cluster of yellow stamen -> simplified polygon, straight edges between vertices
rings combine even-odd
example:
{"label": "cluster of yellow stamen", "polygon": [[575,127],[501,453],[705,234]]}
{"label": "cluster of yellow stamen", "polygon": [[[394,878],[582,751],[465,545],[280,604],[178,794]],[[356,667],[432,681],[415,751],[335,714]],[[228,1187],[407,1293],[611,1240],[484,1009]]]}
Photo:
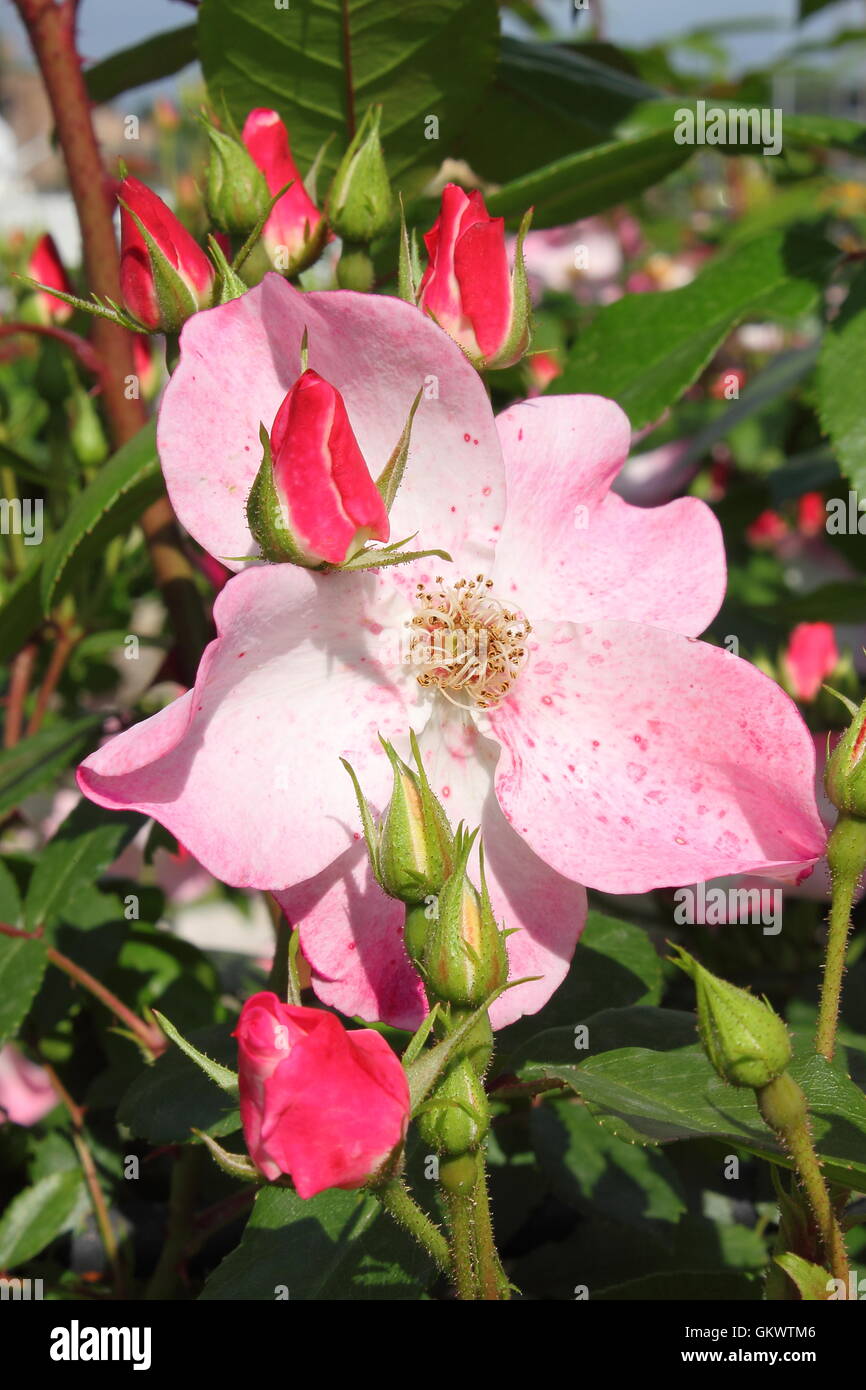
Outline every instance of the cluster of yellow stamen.
{"label": "cluster of yellow stamen", "polygon": [[426,687],[436,686],[455,704],[466,703],[454,698],[455,693],[467,697],[478,708],[495,707],[509,692],[528,659],[526,641],[532,627],[520,610],[507,608],[489,592],[493,585],[483,574],[472,580],[460,579],[450,586],[438,575],[433,588],[417,584],[416,599],[420,609],[409,622],[409,661],[422,669],[417,678],[420,685]]}

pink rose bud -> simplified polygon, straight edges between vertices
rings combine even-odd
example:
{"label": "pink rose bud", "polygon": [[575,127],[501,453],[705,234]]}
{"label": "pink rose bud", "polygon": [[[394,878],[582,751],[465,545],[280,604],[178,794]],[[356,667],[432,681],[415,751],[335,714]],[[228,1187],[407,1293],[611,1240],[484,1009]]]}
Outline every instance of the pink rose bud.
{"label": "pink rose bud", "polygon": [[198,310],[210,306],[215,276],[214,267],[192,236],[159,197],[138,179],[126,176],[120,185],[118,199],[121,205],[121,291],[125,306],[143,327],[151,331],[177,333],[185,321]]}
{"label": "pink rose bud", "polygon": [[344,563],[371,539],[386,541],[391,533],[386,505],[369,472],[340,393],[313,370],[306,369],[289,390],[273,422],[268,449],[248,503],[249,524],[267,559],[288,560],[309,567]]}
{"label": "pink rose bud", "polygon": [[[30,278],[47,287],[59,290],[67,294],[73,294],[73,289],[61,260],[55,243],[50,234],[45,234],[39,240],[30,256],[27,272]],[[73,307],[50,293],[39,291],[36,296],[41,320],[46,323],[60,324],[68,320],[73,312]]]}
{"label": "pink rose bud", "polygon": [[287,129],[276,111],[259,107],[248,114],[242,133],[243,142],[254,162],[264,174],[271,195],[275,195],[291,181],[292,186],[276,203],[264,225],[262,237],[269,258],[276,269],[287,274],[295,274],[316,261],[321,253],[328,235],[327,223],[306,190],[303,180],[291,153]]}
{"label": "pink rose bud", "polygon": [[357,1189],[376,1173],[405,1138],[410,1108],[408,1082],[400,1062],[382,1036],[371,1029],[347,1031],[335,1016],[318,1009],[285,1005],[271,992],[260,992],[245,1002],[234,1036],[238,1039],[240,1104],[244,1134],[250,1156],[267,1179],[274,1181],[282,1174],[290,1175],[300,1197],[309,1198],[328,1188]]}
{"label": "pink rose bud", "polygon": [[444,188],[439,216],[424,238],[430,260],[419,285],[418,303],[461,347],[477,367],[504,367],[512,365],[524,354],[530,339],[529,300],[521,245],[529,219],[525,219],[517,245],[513,275],[509,270],[503,218],[490,218],[480,192],[467,193],[452,183]]}

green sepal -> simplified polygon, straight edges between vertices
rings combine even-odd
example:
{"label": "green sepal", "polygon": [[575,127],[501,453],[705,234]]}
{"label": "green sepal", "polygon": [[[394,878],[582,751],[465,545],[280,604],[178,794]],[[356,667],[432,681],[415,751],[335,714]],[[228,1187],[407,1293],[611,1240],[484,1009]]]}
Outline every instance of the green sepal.
{"label": "green sepal", "polygon": [[335,137],[335,132],[330,133],[320,147],[303,181],[305,190],[312,202],[318,206],[318,178],[326,152]]}
{"label": "green sepal", "polygon": [[[413,1116],[452,1060],[459,1055],[462,1045],[470,1036],[477,1025],[485,1018],[490,1007],[501,994],[513,985],[509,984],[494,990],[479,1008],[474,1011],[444,1039],[431,1048],[422,1050],[407,1063],[404,1056],[403,1062],[409,1084],[411,1109]],[[526,981],[517,981],[513,984],[522,983]]]}
{"label": "green sepal", "polygon": [[228,261],[221,247],[215,237],[211,234],[208,238],[209,253],[217,269],[217,280],[214,305],[222,305],[238,298],[248,291],[250,287],[237,275],[233,267]]}
{"label": "green sepal", "polygon": [[260,438],[263,450],[263,458],[247,500],[246,515],[250,531],[260,547],[263,557],[272,562],[290,562],[309,568],[322,568],[318,562],[313,562],[300,551],[285,520],[282,505],[279,499],[273,473],[273,463],[268,432],[263,422],[260,426]]}
{"label": "green sepal", "polygon": [[238,1098],[238,1078],[236,1073],[208,1057],[187,1040],[182,1035],[168,1019],[154,1008],[153,1013],[166,1036],[180,1048],[221,1090],[234,1099]]}
{"label": "green sepal", "polygon": [[192,1127],[192,1133],[203,1142],[219,1167],[229,1176],[238,1179],[262,1184],[265,1180],[262,1174],[248,1156],[233,1153],[225,1149],[207,1133]]}
{"label": "green sepal", "polygon": [[379,850],[378,833],[371,809],[363,794],[356,774],[352,766],[345,758],[341,758],[341,762],[352,780],[358,803],[362,823],[362,827],[373,873],[377,881],[381,884],[379,861]]}
{"label": "green sepal", "polygon": [[406,224],[402,193],[399,197],[400,213],[400,232],[398,270],[398,297],[414,305],[417,300],[417,291],[421,276],[419,255],[414,230],[410,239]]}
{"label": "green sepal", "polygon": [[160,314],[159,331],[178,334],[184,322],[206,305],[200,304],[181,275],[170,262],[141,219],[122,199],[118,199],[119,204],[134,221],[145,242],[149,255],[150,267]]}
{"label": "green sepal", "polygon": [[830,1289],[833,1284],[833,1276],[828,1270],[807,1260],[791,1251],[773,1256],[774,1263],[780,1267],[795,1285],[802,1301],[828,1301]]}
{"label": "green sepal", "polygon": [[14,278],[36,289],[60,299],[72,307],[83,311],[95,317],[101,317],[130,331],[147,334],[153,332],[109,300],[104,303],[96,299],[87,300],[56,288],[44,285],[28,276],[15,274]]}
{"label": "green sepal", "polygon": [[404,474],[410,443],[413,421],[423,394],[423,388],[420,388],[410,408],[407,420],[400,437],[385,467],[376,481],[376,486],[389,512],[392,506]]}
{"label": "green sepal", "polygon": [[494,359],[485,365],[491,368],[510,366],[524,356],[530,344],[532,335],[532,312],[531,299],[523,252],[523,245],[531,224],[533,209],[529,208],[524,215],[518,232],[512,276],[512,314],[511,327],[508,338]]}

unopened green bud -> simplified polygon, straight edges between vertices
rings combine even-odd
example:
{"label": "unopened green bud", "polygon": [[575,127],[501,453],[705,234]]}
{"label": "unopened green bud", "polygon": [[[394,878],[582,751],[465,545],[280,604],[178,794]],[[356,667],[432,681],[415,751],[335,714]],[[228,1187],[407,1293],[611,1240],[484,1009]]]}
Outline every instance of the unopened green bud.
{"label": "unopened green bud", "polygon": [[407,904],[407,946],[414,959],[420,959],[427,928],[436,918],[440,893],[455,864],[454,837],[446,813],[431,789],[414,733],[409,735],[417,770],[407,766],[387,740],[380,739],[394,774],[392,795],[381,822],[377,825],[351,766],[343,760],[356,789],[368,851],[375,877],[387,894]]}
{"label": "unopened green bud", "polygon": [[484,875],[483,849],[480,858],[482,892],[478,891],[466,875],[468,859],[478,832],[459,831],[455,843],[456,863],[439,896],[438,913],[427,939],[424,955],[424,974],[428,989],[436,998],[462,1008],[480,1008],[493,991],[507,983],[508,964],[503,935],[494,917]]}
{"label": "unopened green bud", "polygon": [[205,128],[211,143],[210,157],[206,174],[206,204],[211,221],[223,231],[239,237],[246,237],[266,214],[271,200],[264,174],[255,164],[244,145],[233,136],[206,124]]}
{"label": "unopened green bud", "polygon": [[697,998],[698,1029],[705,1052],[720,1077],[734,1086],[758,1089],[766,1086],[785,1071],[792,1058],[791,1039],[784,1023],[766,1001],[713,975],[683,949],[677,946],[678,955],[671,959],[694,980]]}
{"label": "unopened green bud", "polygon": [[331,225],[341,238],[350,242],[368,243],[388,229],[391,221],[393,199],[379,133],[382,108],[377,105],[368,109],[338,168],[329,194],[328,208]]}
{"label": "unopened green bud", "polygon": [[383,740],[383,745],[391,763],[395,779],[392,796],[380,826],[379,860],[379,881],[389,895],[412,905],[427,904],[442,888],[454,866],[453,836],[446,813],[432,792],[419,753],[417,757],[418,775],[399,757],[391,744]]}
{"label": "unopened green bud", "polygon": [[489,1109],[483,1084],[478,1074],[467,1059],[462,1059],[450,1070],[437,1088],[434,1096],[422,1108],[416,1120],[421,1141],[442,1155],[457,1156],[477,1149],[483,1140],[489,1126]]}
{"label": "unopened green bud", "polygon": [[866,819],[866,713],[866,700],[857,709],[851,702],[844,700],[853,714],[852,723],[837,744],[826,765],[825,776],[825,788],[830,801],[842,812]]}

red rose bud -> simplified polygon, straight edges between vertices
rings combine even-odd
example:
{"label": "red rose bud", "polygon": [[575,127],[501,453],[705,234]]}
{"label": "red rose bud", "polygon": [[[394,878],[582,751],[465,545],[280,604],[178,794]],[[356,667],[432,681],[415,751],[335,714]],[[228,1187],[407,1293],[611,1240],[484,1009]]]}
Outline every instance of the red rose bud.
{"label": "red rose bud", "polygon": [[125,177],[117,194],[121,207],[121,291],[125,306],[145,329],[176,334],[193,313],[211,305],[215,275],[213,265],[191,235],[161,199],[150,189],[133,177]]}
{"label": "red rose bud", "polygon": [[[28,276],[49,289],[56,289],[68,294],[73,294],[73,288],[61,260],[55,243],[50,234],[45,234],[38,241],[31,254],[27,269]],[[68,320],[73,312],[73,307],[50,293],[40,290],[35,297],[40,319],[44,323],[60,324]]]}
{"label": "red rose bud", "polygon": [[292,276],[317,260],[328,237],[327,223],[306,190],[302,179],[291,153],[287,129],[276,111],[260,108],[249,112],[242,134],[243,141],[254,163],[264,174],[269,192],[273,196],[291,182],[292,186],[277,202],[264,225],[262,239],[270,260],[276,269]]}
{"label": "red rose bud", "polygon": [[474,1009],[481,1007],[493,991],[507,983],[508,963],[503,934],[494,918],[484,875],[483,850],[480,859],[482,891],[480,895],[466,874],[468,859],[478,831],[469,834],[458,829],[455,845],[456,861],[454,871],[443,886],[438,903],[438,913],[428,934],[424,950],[424,975],[428,989],[436,998],[461,1008]]}
{"label": "red rose bud", "polygon": [[273,992],[260,992],[245,1002],[234,1035],[238,1040],[240,1108],[244,1134],[250,1156],[267,1179],[271,1181],[289,1174],[300,1197],[307,1199],[328,1188],[354,1189],[363,1185],[383,1167],[406,1136],[410,1106],[408,1082],[400,1062],[382,1036],[371,1029],[347,1031],[334,1015],[317,1009],[284,1005]]}
{"label": "red rose bud", "polygon": [[386,505],[369,472],[340,393],[314,371],[308,368],[291,387],[276,415],[269,440],[264,436],[265,455],[246,506],[250,527],[266,559],[288,561],[313,568],[326,564],[339,565],[352,557],[369,539],[388,540],[390,529]]}
{"label": "red rose bud", "polygon": [[503,218],[491,218],[487,213],[482,195],[476,191],[468,194],[452,183],[443,190],[440,214],[424,238],[429,260],[419,286],[418,303],[461,347],[476,367],[507,367],[520,360],[530,340],[529,298],[522,253],[522,241],[529,223],[526,217],[518,238],[513,275],[509,270]]}

